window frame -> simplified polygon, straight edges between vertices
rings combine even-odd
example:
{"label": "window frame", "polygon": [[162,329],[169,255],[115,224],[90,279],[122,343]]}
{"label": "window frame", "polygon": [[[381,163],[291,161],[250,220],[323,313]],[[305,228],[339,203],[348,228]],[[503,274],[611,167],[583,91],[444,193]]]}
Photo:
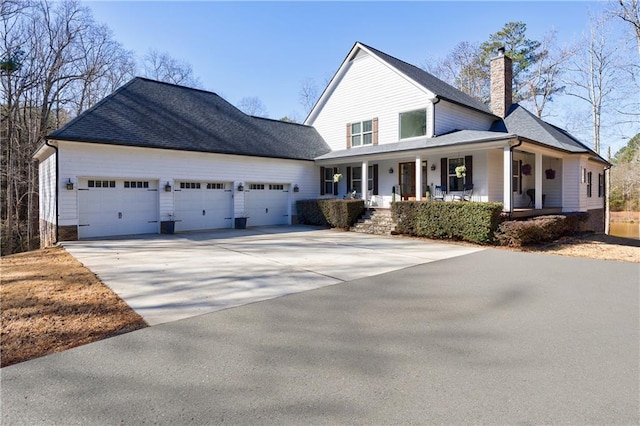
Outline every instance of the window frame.
{"label": "window frame", "polygon": [[[415,138],[426,137],[427,135],[427,127],[428,123],[427,116],[427,107],[406,111],[400,112],[398,118],[398,134],[399,140],[407,140]],[[424,112],[424,130],[422,135],[418,135],[403,137],[402,126],[402,119],[404,114],[416,113],[417,112]]]}
{"label": "window frame", "polygon": [[[463,191],[466,180],[466,176],[458,178],[456,173],[455,168],[463,164],[466,167],[465,157],[452,157],[447,159],[447,176],[448,178],[446,183],[448,192],[455,191]],[[453,159],[457,163],[453,169],[453,173],[451,165]],[[456,185],[452,185],[452,182],[456,182]],[[457,161],[461,160],[461,162]]]}
{"label": "window frame", "polygon": [[324,186],[324,193],[327,194],[333,194],[334,192],[334,182],[333,178],[334,174],[334,168],[330,167],[326,167],[324,170],[324,180],[323,178]]}
{"label": "window frame", "polygon": [[587,173],[587,196],[588,198],[592,198],[592,173],[593,172],[589,171]]}
{"label": "window frame", "polygon": [[[351,132],[350,137],[351,147],[356,147],[372,145],[374,144],[374,119],[369,119],[350,123],[351,128]],[[365,123],[369,123],[370,130],[365,131]],[[359,132],[354,132],[354,126],[359,126]],[[365,136],[369,136],[369,142],[365,144]],[[359,143],[354,143],[355,139],[359,140]]]}
{"label": "window frame", "polygon": [[[351,187],[348,191],[353,192],[355,189],[356,193],[362,194],[362,166],[355,166],[351,168]],[[367,191],[374,191],[374,165],[370,164],[368,167],[367,184],[368,182],[367,188],[368,187]],[[356,169],[360,171],[360,178],[354,178]],[[357,182],[360,187],[360,191],[355,188],[355,182]]]}
{"label": "window frame", "polygon": [[520,171],[521,164],[520,160],[512,160],[512,169],[511,173],[512,177],[512,192],[517,193],[521,193],[520,189],[521,169]]}

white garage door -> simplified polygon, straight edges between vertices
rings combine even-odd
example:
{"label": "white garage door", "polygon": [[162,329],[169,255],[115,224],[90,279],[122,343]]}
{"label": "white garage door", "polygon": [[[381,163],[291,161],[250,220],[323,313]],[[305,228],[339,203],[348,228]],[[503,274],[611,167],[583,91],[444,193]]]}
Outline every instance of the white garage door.
{"label": "white garage door", "polygon": [[94,179],[84,178],[79,180],[78,192],[79,218],[78,234],[79,238],[155,233],[159,232],[158,215],[158,185],[157,181],[115,179]]}
{"label": "white garage door", "polygon": [[248,226],[278,225],[289,224],[289,210],[288,206],[289,200],[289,194],[288,185],[280,184],[269,184],[253,183],[248,185],[248,190],[245,191],[245,207]]}
{"label": "white garage door", "polygon": [[174,198],[175,208],[176,231],[187,231],[226,228],[232,228],[232,183],[183,181],[176,183]]}

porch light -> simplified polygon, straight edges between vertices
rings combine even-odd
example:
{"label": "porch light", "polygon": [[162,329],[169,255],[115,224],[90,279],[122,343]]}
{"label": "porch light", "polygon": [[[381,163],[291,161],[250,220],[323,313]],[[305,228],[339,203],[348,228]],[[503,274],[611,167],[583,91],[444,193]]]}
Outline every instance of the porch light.
{"label": "porch light", "polygon": [[172,188],[169,182],[167,182],[165,186],[165,192],[171,192]]}
{"label": "porch light", "polygon": [[72,190],[74,189],[74,185],[70,178],[69,178],[67,183],[66,184],[66,189],[68,190]]}
{"label": "porch light", "polygon": [[242,192],[244,191],[244,187],[243,183],[239,183],[237,188],[238,192]]}
{"label": "porch light", "polygon": [[431,171],[435,171],[436,169],[436,164],[434,163],[432,163],[431,167]]}
{"label": "porch light", "polygon": [[388,171],[390,173],[388,174],[393,174],[394,170],[393,167],[390,167]]}
{"label": "porch light", "polygon": [[299,187],[296,183],[293,188],[293,192],[297,192],[295,193],[299,192]]}

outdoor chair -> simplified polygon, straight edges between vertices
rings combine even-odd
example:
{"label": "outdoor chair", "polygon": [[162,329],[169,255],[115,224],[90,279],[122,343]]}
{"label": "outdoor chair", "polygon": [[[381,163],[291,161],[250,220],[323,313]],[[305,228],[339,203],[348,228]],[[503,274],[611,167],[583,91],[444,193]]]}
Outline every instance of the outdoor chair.
{"label": "outdoor chair", "polygon": [[445,195],[447,191],[447,189],[446,185],[440,185],[434,187],[434,191],[433,198],[431,198],[435,201],[444,201],[445,199]]}
{"label": "outdoor chair", "polygon": [[527,206],[528,207],[533,207],[535,204],[535,189],[527,189],[526,191],[526,195],[528,196],[530,200]]}
{"label": "outdoor chair", "polygon": [[466,184],[463,187],[462,201],[471,201],[473,192],[473,189],[474,185],[472,184]]}

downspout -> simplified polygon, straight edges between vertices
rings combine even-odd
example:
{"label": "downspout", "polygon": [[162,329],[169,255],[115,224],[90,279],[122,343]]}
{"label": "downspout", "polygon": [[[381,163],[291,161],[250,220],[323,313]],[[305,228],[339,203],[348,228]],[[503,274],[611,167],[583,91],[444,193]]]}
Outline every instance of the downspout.
{"label": "downspout", "polygon": [[436,137],[436,122],[435,117],[436,119],[435,108],[436,110],[435,105],[440,102],[441,99],[436,96],[437,97],[432,98],[431,101],[433,106],[432,107],[432,137]]}
{"label": "downspout", "polygon": [[45,139],[45,145],[46,145],[54,149],[56,157],[55,162],[56,177],[55,180],[56,182],[55,193],[55,242],[53,242],[57,244],[59,240],[59,206],[59,152],[57,146],[50,144],[48,140]]}
{"label": "downspout", "polygon": [[[511,220],[513,217],[514,202],[513,191],[514,193],[513,188],[511,188],[510,195],[511,200],[510,204],[509,219]],[[521,139],[518,139],[518,143],[516,145],[510,146],[510,164],[513,164],[513,152],[514,148],[521,146],[523,142],[522,141]],[[513,172],[512,169],[509,178],[513,183]]]}
{"label": "downspout", "polygon": [[605,194],[605,216],[604,231],[605,235],[609,235],[610,231],[610,170],[613,165],[609,164],[604,170],[604,175],[605,183],[604,188]]}

